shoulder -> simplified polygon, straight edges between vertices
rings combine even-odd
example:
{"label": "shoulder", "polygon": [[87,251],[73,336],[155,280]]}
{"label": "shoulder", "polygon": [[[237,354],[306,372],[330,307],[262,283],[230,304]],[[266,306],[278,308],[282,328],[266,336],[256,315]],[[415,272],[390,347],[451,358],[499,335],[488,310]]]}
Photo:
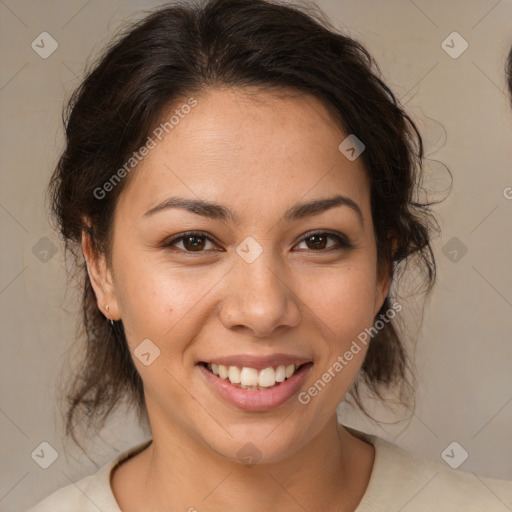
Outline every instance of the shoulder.
{"label": "shoulder", "polygon": [[101,483],[98,479],[99,472],[94,475],[86,477],[74,483],[57,490],[34,506],[27,512],[61,512],[73,510],[84,512],[103,510],[105,512],[117,512],[116,508],[106,508],[96,503],[98,492],[101,496]]}
{"label": "shoulder", "polygon": [[375,446],[375,461],[368,487],[356,512],[382,512],[392,510],[401,510],[409,512],[423,512],[435,510],[437,512],[485,512],[489,511],[500,512],[509,512],[512,508],[512,482],[481,477],[473,473],[452,469],[443,463],[437,463],[414,456],[401,448],[379,437],[362,434],[365,439]]}
{"label": "shoulder", "polygon": [[122,453],[99,469],[97,473],[87,476],[76,482],[68,485],[57,490],[30,509],[26,512],[68,512],[71,510],[75,512],[98,512],[99,509],[103,512],[121,512],[113,494],[110,484],[110,477],[112,469],[122,461],[144,449],[151,441],[151,440],[133,447]]}

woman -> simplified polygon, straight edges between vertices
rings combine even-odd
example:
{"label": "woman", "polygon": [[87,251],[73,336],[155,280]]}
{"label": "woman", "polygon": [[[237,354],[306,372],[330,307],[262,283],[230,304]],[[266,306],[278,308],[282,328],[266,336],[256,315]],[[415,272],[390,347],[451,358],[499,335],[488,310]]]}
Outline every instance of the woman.
{"label": "woman", "polygon": [[41,511],[272,510],[286,511],[507,510],[482,479],[416,459],[386,441],[337,423],[336,407],[349,393],[358,404],[361,386],[379,396],[390,390],[408,396],[407,358],[393,321],[403,307],[389,292],[397,270],[415,259],[429,292],[436,277],[429,235],[436,226],[428,205],[414,201],[424,153],[419,132],[373,69],[371,57],[358,43],[337,33],[319,14],[261,0],[215,0],[196,6],[185,4],[163,8],[146,18],[113,44],[72,97],[66,127],[67,144],[51,182],[54,212],[69,249],[79,246],[84,257],[84,325],[88,345],[83,368],[75,382],[67,418],[68,433],[75,437],[72,425],[84,418],[98,428],[121,398],[129,398],[151,429],[151,440],[126,451],[95,474],[58,491],[31,510]]}

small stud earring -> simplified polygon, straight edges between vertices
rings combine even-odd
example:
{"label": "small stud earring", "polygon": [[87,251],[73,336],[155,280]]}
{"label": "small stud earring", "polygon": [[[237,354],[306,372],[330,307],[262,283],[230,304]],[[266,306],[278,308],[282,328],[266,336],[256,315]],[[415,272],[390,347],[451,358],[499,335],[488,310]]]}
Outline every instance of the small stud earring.
{"label": "small stud earring", "polygon": [[[109,304],[105,305],[105,309],[108,314],[109,310],[109,305],[107,305]],[[112,319],[110,318],[108,318],[109,321],[112,326],[114,325],[114,323]]]}

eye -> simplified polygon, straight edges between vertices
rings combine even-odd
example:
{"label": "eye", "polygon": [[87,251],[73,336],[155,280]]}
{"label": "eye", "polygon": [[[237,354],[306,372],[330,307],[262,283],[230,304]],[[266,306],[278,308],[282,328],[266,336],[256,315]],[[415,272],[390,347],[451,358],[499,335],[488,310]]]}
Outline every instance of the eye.
{"label": "eye", "polygon": [[[315,252],[325,252],[337,249],[348,249],[354,247],[344,235],[328,232],[316,231],[318,232],[309,232],[304,235],[299,245],[306,242],[306,249]],[[205,252],[215,246],[213,239],[204,232],[198,231],[190,231],[182,234],[164,243],[162,247],[170,249],[176,247],[181,250],[174,252],[199,253]],[[335,244],[327,245],[328,239],[334,240]],[[213,247],[207,247],[209,242]],[[177,246],[182,243],[182,247]]]}
{"label": "eye", "polygon": [[208,242],[210,242],[213,246],[213,241],[206,233],[202,232],[193,231],[184,233],[164,243],[163,247],[167,248],[171,248],[177,246],[178,242],[182,244],[181,250],[187,252],[203,252]]}
{"label": "eye", "polygon": [[[327,232],[309,232],[304,235],[299,245],[306,242],[307,248],[316,252],[327,252],[327,250],[336,249],[347,249],[353,247],[344,235]],[[328,239],[335,240],[336,243],[327,246]]]}

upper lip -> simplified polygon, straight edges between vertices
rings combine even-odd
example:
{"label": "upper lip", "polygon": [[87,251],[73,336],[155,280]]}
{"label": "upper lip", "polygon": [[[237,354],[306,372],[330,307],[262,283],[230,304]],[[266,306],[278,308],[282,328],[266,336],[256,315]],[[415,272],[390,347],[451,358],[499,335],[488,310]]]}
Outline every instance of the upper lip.
{"label": "upper lip", "polygon": [[311,359],[288,354],[277,353],[265,356],[254,356],[241,354],[237,355],[216,356],[202,360],[199,362],[217,364],[227,366],[248,367],[260,370],[270,367],[276,367],[282,365],[292,365],[290,364],[301,365],[312,361]]}

